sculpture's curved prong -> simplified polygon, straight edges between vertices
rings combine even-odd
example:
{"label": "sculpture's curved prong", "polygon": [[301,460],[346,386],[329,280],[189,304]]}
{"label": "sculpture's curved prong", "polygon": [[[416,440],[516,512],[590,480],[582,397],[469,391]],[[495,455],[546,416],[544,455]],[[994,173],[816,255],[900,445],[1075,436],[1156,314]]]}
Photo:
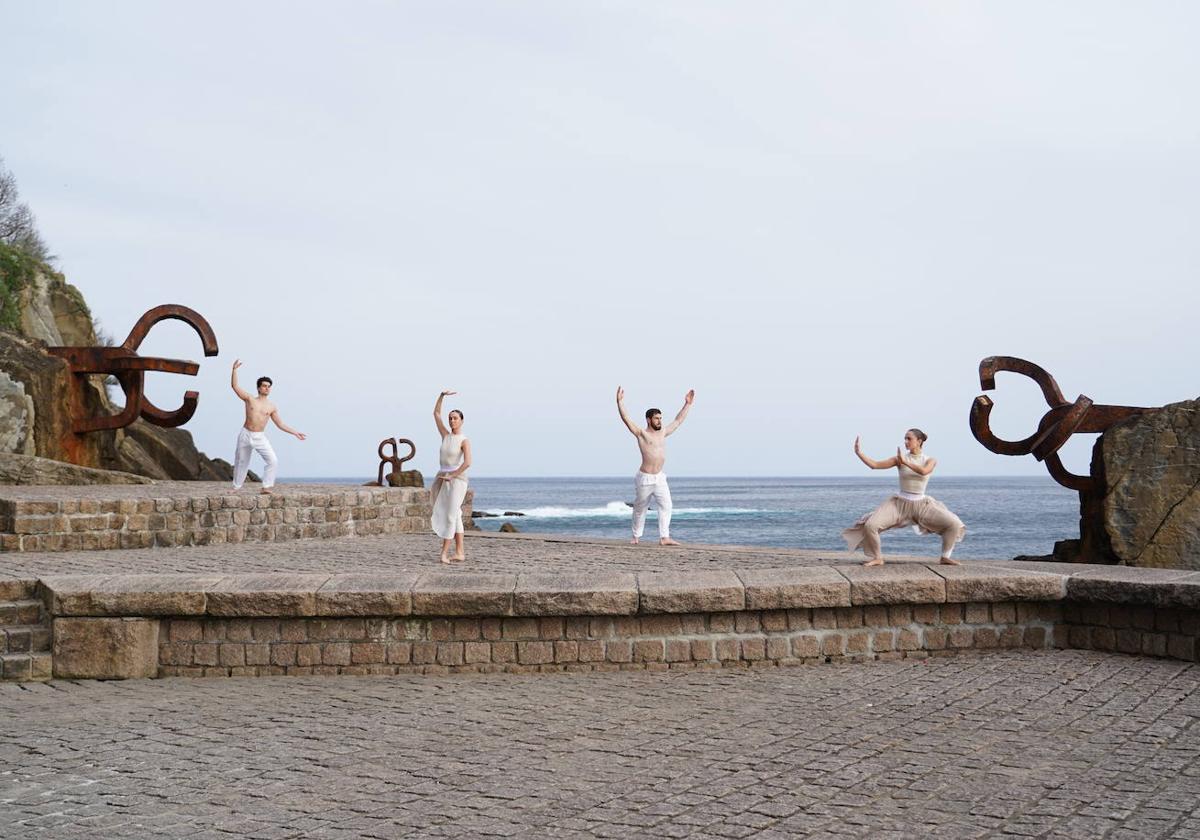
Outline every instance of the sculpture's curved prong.
{"label": "sculpture's curved prong", "polygon": [[979,366],[979,378],[983,390],[995,390],[995,373],[1002,371],[1018,373],[1034,380],[1039,386],[1048,405],[1052,408],[1066,404],[1067,402],[1053,377],[1046,370],[1031,362],[1015,357],[1001,356],[984,357]]}
{"label": "sculpture's curved prong", "polygon": [[993,401],[985,395],[979,395],[974,401],[971,408],[969,421],[971,430],[977,441],[994,453],[1012,456],[1018,456],[1031,453],[1034,443],[1041,433],[1041,428],[1025,439],[1017,441],[1009,441],[995,437],[990,428],[990,415],[994,405]]}
{"label": "sculpture's curved prong", "polygon": [[131,352],[136,351],[152,327],[162,320],[171,319],[180,320],[192,327],[200,337],[206,357],[216,356],[219,351],[215,334],[206,319],[194,310],[184,306],[173,304],[156,306],[143,314],[135,324],[122,346]]}
{"label": "sculpture's curved prong", "polygon": [[1077,475],[1070,472],[1064,467],[1058,454],[1054,452],[1045,458],[1044,462],[1051,477],[1062,486],[1081,492],[1085,492],[1095,489],[1096,481],[1090,477]]}
{"label": "sculpture's curved prong", "polygon": [[125,405],[121,412],[113,415],[97,416],[76,420],[72,427],[75,434],[85,434],[90,432],[123,428],[131,423],[137,418],[143,399],[144,376],[139,372],[129,372],[118,376],[117,378],[125,395]]}
{"label": "sculpture's curved prong", "polygon": [[189,390],[185,393],[182,405],[174,411],[164,411],[158,408],[147,398],[143,397],[140,415],[149,422],[160,427],[171,428],[180,426],[188,422],[195,413],[198,403],[198,392]]}

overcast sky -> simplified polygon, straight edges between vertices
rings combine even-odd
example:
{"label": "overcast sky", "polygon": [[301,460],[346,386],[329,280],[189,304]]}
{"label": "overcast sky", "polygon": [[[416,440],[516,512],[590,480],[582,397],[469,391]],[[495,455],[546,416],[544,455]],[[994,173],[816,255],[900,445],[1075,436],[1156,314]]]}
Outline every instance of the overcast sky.
{"label": "overcast sky", "polygon": [[[141,352],[202,361],[198,379],[151,374],[148,392],[162,408],[175,408],[187,386],[202,392],[190,429],[206,453],[231,459],[242,407],[228,388],[229,365],[241,356],[246,380],[270,374],[284,421],[310,435],[304,444],[275,430],[282,476],[373,476],[378,440],[396,434],[416,439],[421,470],[437,469],[432,404],[442,387],[457,388],[479,475],[626,475],[637,469],[636,447],[615,414],[614,389],[622,383],[636,417],[652,404],[672,417],[688,387],[698,391],[692,415],[670,443],[667,472],[677,475],[863,475],[850,447],[857,432],[876,458],[893,452],[907,426],[922,426],[945,475],[1011,475],[1043,472],[1034,459],[994,456],[973,440],[966,422],[984,355],[1027,357],[1053,372],[1069,399],[1083,392],[1098,402],[1155,405],[1198,396],[1200,282],[1200,5],[1181,3],[583,3],[33,3],[3,0],[1,151],[62,270],[119,342],[144,310],[164,302],[190,305],[210,319],[222,354],[203,360],[197,338],[174,322],[157,327]],[[993,428],[1012,439],[1028,435],[1045,408],[1032,381],[1001,375]],[[1090,441],[1075,440],[1065,453],[1068,465],[1085,472]]]}

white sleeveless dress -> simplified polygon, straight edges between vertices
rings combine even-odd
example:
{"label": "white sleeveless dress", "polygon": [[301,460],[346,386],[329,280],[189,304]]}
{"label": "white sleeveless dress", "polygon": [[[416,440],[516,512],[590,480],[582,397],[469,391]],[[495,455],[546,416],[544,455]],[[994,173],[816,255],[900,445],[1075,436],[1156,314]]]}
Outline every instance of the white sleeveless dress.
{"label": "white sleeveless dress", "polygon": [[[465,472],[461,475],[448,481],[435,479],[431,490],[432,510],[431,523],[433,531],[443,539],[453,539],[456,533],[464,533],[461,509],[468,487],[468,482]],[[462,446],[466,438],[460,434],[448,434],[443,438],[439,451],[440,473],[455,471],[463,460]]]}

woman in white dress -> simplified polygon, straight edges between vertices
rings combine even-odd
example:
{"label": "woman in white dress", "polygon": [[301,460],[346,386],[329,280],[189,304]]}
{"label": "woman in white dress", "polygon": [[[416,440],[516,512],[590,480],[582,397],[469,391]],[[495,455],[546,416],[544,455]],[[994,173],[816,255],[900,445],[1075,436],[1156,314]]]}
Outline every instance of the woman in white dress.
{"label": "woman in white dress", "polygon": [[[448,416],[449,429],[442,419],[441,414],[444,397],[457,393],[446,389],[439,396],[434,407],[434,417],[441,439],[439,454],[440,468],[431,488],[432,513],[431,522],[433,531],[443,540],[440,559],[442,563],[465,560],[464,541],[464,527],[461,510],[468,487],[466,473],[471,464],[471,449],[469,440],[462,435],[463,415],[458,409],[451,410]],[[454,556],[450,558],[449,553],[452,542],[455,548]]]}
{"label": "woman in white dress", "polygon": [[864,516],[853,526],[841,532],[851,552],[861,546],[867,558],[864,566],[876,566],[884,563],[881,547],[880,532],[910,524],[921,534],[936,533],[942,537],[941,564],[960,565],[951,555],[954,546],[964,538],[965,527],[961,520],[940,502],[925,494],[930,475],[938,462],[922,452],[927,436],[919,428],[908,429],[904,437],[905,452],[898,448],[896,456],[882,460],[871,459],[863,453],[859,438],[855,439],[854,452],[871,469],[898,469],[900,489],[872,512]]}

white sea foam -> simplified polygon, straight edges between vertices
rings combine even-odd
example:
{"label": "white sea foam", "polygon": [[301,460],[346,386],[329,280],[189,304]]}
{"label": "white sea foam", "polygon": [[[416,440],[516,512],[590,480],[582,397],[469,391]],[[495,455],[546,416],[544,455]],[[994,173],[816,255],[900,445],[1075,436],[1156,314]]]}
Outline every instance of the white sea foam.
{"label": "white sea foam", "polygon": [[[577,508],[549,506],[530,508],[518,511],[526,518],[535,519],[596,518],[628,518],[632,514],[630,505],[622,501],[613,501],[602,507],[583,507]],[[733,515],[762,513],[762,510],[743,508],[675,508],[672,515]],[[504,518],[504,509],[483,511],[491,515]],[[650,516],[656,515],[656,511],[651,507]]]}

